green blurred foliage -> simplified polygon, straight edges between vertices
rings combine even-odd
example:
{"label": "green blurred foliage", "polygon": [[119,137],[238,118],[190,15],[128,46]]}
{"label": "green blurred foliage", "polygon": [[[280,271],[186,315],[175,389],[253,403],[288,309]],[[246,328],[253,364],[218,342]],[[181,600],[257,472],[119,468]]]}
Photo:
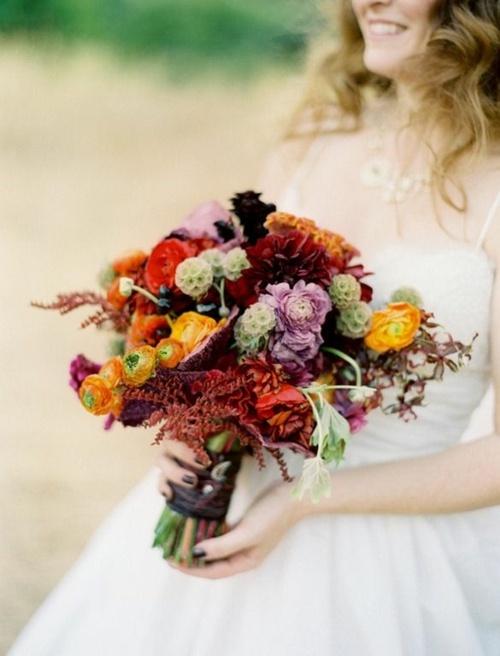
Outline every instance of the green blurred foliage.
{"label": "green blurred foliage", "polygon": [[303,53],[309,25],[313,20],[312,4],[298,0],[0,0],[0,34],[18,34],[44,40],[54,38],[69,44],[84,41],[108,44],[122,54],[164,58],[170,67],[206,68],[215,66],[230,70],[256,69],[265,64],[293,61]]}

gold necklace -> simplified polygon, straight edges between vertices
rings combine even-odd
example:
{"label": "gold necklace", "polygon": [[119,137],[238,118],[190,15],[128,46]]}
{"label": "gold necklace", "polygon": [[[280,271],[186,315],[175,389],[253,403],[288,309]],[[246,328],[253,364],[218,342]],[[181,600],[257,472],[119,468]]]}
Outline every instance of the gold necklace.
{"label": "gold necklace", "polygon": [[402,203],[412,194],[429,189],[430,183],[430,172],[426,170],[417,170],[407,173],[396,168],[384,153],[385,134],[383,128],[379,128],[376,134],[368,142],[368,148],[372,154],[362,167],[360,173],[361,181],[366,187],[379,189],[381,197],[385,202],[395,204]]}

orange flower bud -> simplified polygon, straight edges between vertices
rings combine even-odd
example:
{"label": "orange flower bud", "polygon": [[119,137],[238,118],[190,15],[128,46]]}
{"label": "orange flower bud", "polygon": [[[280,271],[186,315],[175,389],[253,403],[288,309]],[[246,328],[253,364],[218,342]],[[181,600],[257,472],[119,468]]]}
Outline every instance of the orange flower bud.
{"label": "orange flower bud", "polygon": [[411,344],[420,325],[421,321],[421,313],[418,308],[408,303],[402,302],[389,304],[386,309],[379,311],[375,311],[372,315],[372,327],[365,336],[364,340],[367,347],[379,353],[383,353],[391,349],[396,350],[400,350]]}
{"label": "orange flower bud", "polygon": [[182,343],[186,353],[190,353],[197,346],[207,337],[217,329],[217,322],[212,318],[193,312],[186,312],[179,317],[175,322],[172,328],[171,337],[172,338]]}
{"label": "orange flower bud", "polygon": [[156,347],[156,354],[158,365],[169,368],[174,368],[185,356],[184,346],[180,341],[170,338],[165,338],[160,341]]}
{"label": "orange flower bud", "polygon": [[154,372],[156,357],[156,352],[154,347],[148,345],[144,345],[130,350],[122,357],[123,365],[123,379],[124,383],[130,386],[139,386],[146,382]]}
{"label": "orange flower bud", "polygon": [[95,415],[107,414],[111,408],[113,400],[113,396],[109,382],[98,374],[91,374],[85,378],[79,390],[80,401],[87,411]]}
{"label": "orange flower bud", "polygon": [[98,374],[109,382],[111,388],[115,388],[121,383],[123,375],[123,365],[121,357],[116,356],[107,361],[101,368]]}

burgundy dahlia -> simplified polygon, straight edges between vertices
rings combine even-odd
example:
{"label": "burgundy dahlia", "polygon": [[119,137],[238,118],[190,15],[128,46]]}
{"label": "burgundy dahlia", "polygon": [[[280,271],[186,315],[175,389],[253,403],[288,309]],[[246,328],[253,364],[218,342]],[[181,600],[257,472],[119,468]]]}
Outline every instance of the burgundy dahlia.
{"label": "burgundy dahlia", "polygon": [[311,236],[300,231],[295,230],[284,236],[271,234],[260,240],[252,247],[247,248],[247,254],[251,267],[243,271],[243,277],[258,293],[264,291],[269,284],[285,282],[292,286],[301,279],[318,285],[326,290],[332,282],[332,262],[330,256],[324,247],[318,246]]}

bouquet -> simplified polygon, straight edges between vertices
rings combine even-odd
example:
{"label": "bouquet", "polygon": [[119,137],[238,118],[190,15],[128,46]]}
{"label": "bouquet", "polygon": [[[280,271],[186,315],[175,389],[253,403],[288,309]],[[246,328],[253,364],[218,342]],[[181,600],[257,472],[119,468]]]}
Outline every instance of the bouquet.
{"label": "bouquet", "polygon": [[[263,202],[258,192],[236,193],[229,211],[215,202],[202,204],[149,252],[134,250],[115,260],[101,276],[102,292],[61,293],[52,304],[34,304],[66,313],[85,304],[96,309],[83,323],[112,331],[115,352],[106,363],[97,364],[79,354],[71,364],[71,382],[86,410],[96,415],[106,415],[107,429],[117,420],[126,426],[156,427],[155,444],[166,438],[180,441],[192,448],[206,469],[196,470],[199,485],[193,490],[173,485],[174,498],[168,501],[156,527],[154,545],[162,548],[164,557],[192,566],[192,547],[198,542],[226,531],[225,519],[243,453],[250,453],[263,467],[265,451],[273,456],[285,480],[290,480],[282,453],[286,448],[304,455],[303,472],[292,493],[298,498],[308,491],[314,501],[331,492],[328,464],[341,462],[349,438],[363,426],[370,412],[378,407],[409,421],[424,401],[426,381],[442,379],[445,369],[456,371],[470,356],[471,346],[453,340],[422,307],[417,289],[397,288],[388,306],[376,309],[371,308],[372,291],[357,250],[340,235],[319,228],[312,220],[277,211],[275,205]],[[384,405],[384,393],[389,387],[397,390],[396,400]]]}

